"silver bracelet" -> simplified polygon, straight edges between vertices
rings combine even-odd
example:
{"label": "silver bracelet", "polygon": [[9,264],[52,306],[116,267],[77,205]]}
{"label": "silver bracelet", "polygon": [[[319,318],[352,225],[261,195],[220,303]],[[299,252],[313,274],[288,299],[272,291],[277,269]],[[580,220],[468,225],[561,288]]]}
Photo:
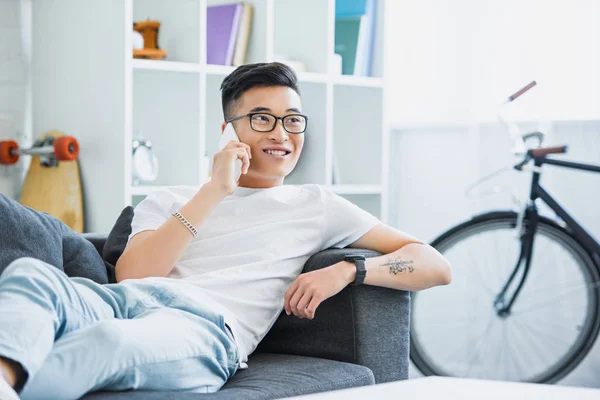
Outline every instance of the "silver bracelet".
{"label": "silver bracelet", "polygon": [[194,237],[196,237],[198,232],[197,231],[195,227],[184,217],[178,212],[176,212],[172,214],[172,215],[179,219],[182,223],[190,232],[193,236]]}

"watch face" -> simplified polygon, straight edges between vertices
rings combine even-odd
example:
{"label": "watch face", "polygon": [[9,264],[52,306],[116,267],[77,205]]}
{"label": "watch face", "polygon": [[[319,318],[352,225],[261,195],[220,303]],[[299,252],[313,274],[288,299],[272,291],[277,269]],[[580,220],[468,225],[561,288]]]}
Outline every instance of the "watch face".
{"label": "watch face", "polygon": [[158,167],[156,158],[151,149],[142,145],[136,148],[133,155],[133,169],[134,177],[140,181],[151,182],[156,179],[158,172]]}

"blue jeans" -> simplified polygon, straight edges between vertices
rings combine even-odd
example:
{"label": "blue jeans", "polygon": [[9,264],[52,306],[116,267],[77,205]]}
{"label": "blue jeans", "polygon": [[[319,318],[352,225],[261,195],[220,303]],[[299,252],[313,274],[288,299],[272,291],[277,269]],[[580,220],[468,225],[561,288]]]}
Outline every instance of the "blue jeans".
{"label": "blue jeans", "polygon": [[149,279],[125,280],[117,284],[100,285],[86,278],[70,278],[59,269],[33,258],[21,258],[10,264],[0,276],[0,356],[20,362],[29,377],[20,393],[21,399],[76,399],[88,392],[101,389],[115,391],[134,389],[173,391],[216,392],[238,368],[238,350],[231,334],[224,323],[223,317],[202,303],[201,299],[180,295],[175,286]]}

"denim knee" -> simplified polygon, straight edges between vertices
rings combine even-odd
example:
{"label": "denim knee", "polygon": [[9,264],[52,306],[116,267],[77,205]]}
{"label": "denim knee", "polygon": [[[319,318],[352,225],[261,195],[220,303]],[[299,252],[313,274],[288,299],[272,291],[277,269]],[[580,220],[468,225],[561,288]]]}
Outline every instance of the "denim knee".
{"label": "denim knee", "polygon": [[36,258],[26,257],[22,257],[15,260],[9,264],[0,276],[0,278],[5,278],[9,276],[43,277],[55,277],[62,272],[61,270]]}
{"label": "denim knee", "polygon": [[110,352],[118,352],[125,351],[129,347],[127,344],[127,338],[118,320],[102,320],[87,328],[87,334],[90,335],[90,341],[96,343],[101,343]]}

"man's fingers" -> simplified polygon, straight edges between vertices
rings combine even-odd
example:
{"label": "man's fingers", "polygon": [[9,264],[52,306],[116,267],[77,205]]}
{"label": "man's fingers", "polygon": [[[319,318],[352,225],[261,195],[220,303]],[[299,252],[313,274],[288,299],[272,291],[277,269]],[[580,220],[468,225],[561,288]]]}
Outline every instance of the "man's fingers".
{"label": "man's fingers", "polygon": [[290,307],[292,312],[297,316],[301,316],[298,310],[298,303],[304,294],[304,290],[301,286],[295,292],[290,301]]}
{"label": "man's fingers", "polygon": [[284,296],[284,308],[286,312],[287,315],[290,315],[292,311],[290,305],[290,301],[292,297],[296,291],[298,287],[298,282],[299,281],[295,280],[290,287],[289,287]]}
{"label": "man's fingers", "polygon": [[308,306],[307,305],[306,313],[309,319],[313,319],[317,309],[321,302],[321,301],[317,296],[313,296],[311,300]]}
{"label": "man's fingers", "polygon": [[238,148],[236,154],[237,152],[237,158],[241,160],[242,162],[242,166],[241,170],[243,174],[247,173],[248,170],[250,165],[249,157],[248,153],[245,148]]}
{"label": "man's fingers", "polygon": [[250,146],[244,143],[238,141],[232,140],[228,143],[227,147],[232,148],[239,148],[244,149],[247,153],[250,159],[252,158],[251,150]]}
{"label": "man's fingers", "polygon": [[302,317],[308,318],[307,314],[306,309],[312,298],[312,293],[308,291],[307,290],[299,301],[297,307],[298,312],[300,313]]}

